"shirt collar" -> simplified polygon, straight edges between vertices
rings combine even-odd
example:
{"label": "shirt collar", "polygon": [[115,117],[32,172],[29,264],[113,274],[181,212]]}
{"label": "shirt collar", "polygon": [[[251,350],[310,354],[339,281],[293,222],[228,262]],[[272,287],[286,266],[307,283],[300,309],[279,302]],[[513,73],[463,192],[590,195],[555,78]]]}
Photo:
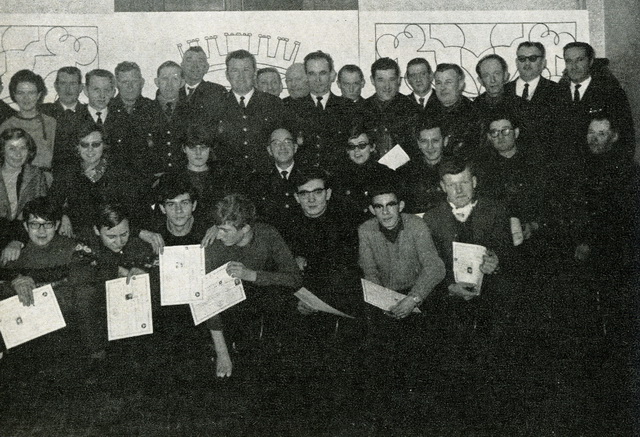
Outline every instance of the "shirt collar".
{"label": "shirt collar", "polygon": [[255,92],[255,88],[252,88],[249,92],[243,95],[238,94],[232,91],[239,105],[240,103],[240,97],[244,97],[244,100],[245,106],[248,105],[249,102],[251,98],[254,94]]}

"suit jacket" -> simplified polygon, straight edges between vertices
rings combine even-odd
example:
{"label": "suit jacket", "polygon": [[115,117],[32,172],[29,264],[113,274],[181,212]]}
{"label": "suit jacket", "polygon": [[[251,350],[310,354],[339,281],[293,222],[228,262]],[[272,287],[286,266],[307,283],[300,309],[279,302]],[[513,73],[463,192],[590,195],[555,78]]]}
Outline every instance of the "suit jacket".
{"label": "suit jacket", "polygon": [[284,116],[284,107],[282,102],[278,97],[256,90],[245,108],[241,108],[234,94],[230,91],[224,94],[221,101],[222,115],[217,127],[217,142],[215,152],[217,159],[236,165],[238,169],[246,175],[269,168],[272,162],[267,152],[267,147],[271,133],[276,129],[282,127]]}
{"label": "suit jacket", "polygon": [[221,117],[223,95],[227,94],[227,89],[223,86],[219,84],[202,80],[188,97],[184,87],[179,90],[179,99],[186,101],[186,113],[187,123],[192,124],[208,123],[215,124]]}
{"label": "suit jacket", "polygon": [[619,135],[622,143],[629,146],[625,152],[628,159],[632,159],[635,152],[635,133],[630,105],[625,92],[617,83],[598,76],[592,76],[592,80],[579,103],[573,102],[573,97],[571,93],[570,82],[567,81],[561,84],[562,95],[565,106],[565,123],[572,136],[567,140],[574,145],[578,154],[584,155],[586,150],[584,146],[591,115],[599,113],[605,113],[616,120],[620,130]]}
{"label": "suit jacket", "polygon": [[462,96],[460,101],[450,107],[446,107],[437,99],[427,108],[422,115],[428,119],[439,120],[441,129],[443,136],[449,136],[447,147],[443,151],[445,155],[459,155],[470,156],[477,148],[483,133],[483,129],[481,125],[481,120],[477,111],[470,100],[466,97]]}
{"label": "suit jacket", "polygon": [[288,116],[292,121],[293,134],[303,138],[303,143],[297,153],[297,161],[304,166],[321,166],[329,170],[335,168],[336,164],[343,159],[344,149],[348,139],[349,131],[355,115],[353,102],[343,97],[330,93],[323,111],[318,108],[312,95],[292,100],[288,108]]}
{"label": "suit jacket", "polygon": [[153,142],[150,146],[151,148],[147,165],[153,174],[175,171],[183,168],[186,164],[186,157],[182,150],[182,147],[186,140],[187,136],[189,109],[186,100],[178,99],[170,115],[165,112],[161,102],[157,99],[153,102],[156,112],[158,113],[157,128],[154,134]]}
{"label": "suit jacket", "polygon": [[422,114],[429,111],[432,106],[436,104],[437,100],[437,96],[436,95],[435,90],[432,89],[430,96],[425,105],[426,106],[421,106],[418,101],[419,97],[418,97],[413,93],[407,95],[415,106],[418,111]]}
{"label": "suit jacket", "polygon": [[76,149],[77,139],[77,134],[79,126],[84,119],[84,115],[86,108],[86,104],[77,103],[75,111],[66,110],[57,99],[54,103],[43,103],[40,108],[42,113],[46,114],[56,119],[56,130],[53,155],[52,166],[54,177],[57,175],[62,167],[71,163],[77,163],[79,159]]}
{"label": "suit jacket", "polygon": [[444,201],[424,214],[424,220],[430,229],[433,240],[440,256],[444,261],[447,274],[447,282],[443,285],[449,285],[454,281],[453,270],[453,242],[457,241],[480,245],[484,246],[497,254],[501,266],[508,264],[509,250],[511,243],[510,222],[504,206],[493,200],[480,197],[476,206],[465,223],[470,234],[470,238],[465,241],[461,241],[461,235],[460,231],[462,224],[457,221],[448,202]]}
{"label": "suit jacket", "polygon": [[[40,169],[30,164],[25,164],[18,180],[17,194],[18,200],[15,217],[19,218],[26,203],[38,197],[46,196],[47,192],[47,185],[45,177]],[[12,220],[7,188],[2,177],[0,177],[0,217]]]}

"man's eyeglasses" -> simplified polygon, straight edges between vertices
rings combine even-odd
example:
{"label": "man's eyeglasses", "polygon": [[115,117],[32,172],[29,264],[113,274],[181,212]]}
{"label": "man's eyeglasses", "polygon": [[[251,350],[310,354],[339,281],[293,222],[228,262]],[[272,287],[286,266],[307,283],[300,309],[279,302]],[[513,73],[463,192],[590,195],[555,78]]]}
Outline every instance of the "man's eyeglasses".
{"label": "man's eyeglasses", "polygon": [[495,138],[496,138],[500,135],[505,136],[505,137],[510,135],[514,130],[513,128],[505,128],[501,129],[491,129],[489,132],[490,137]]}
{"label": "man's eyeglasses", "polygon": [[376,203],[372,205],[375,210],[382,210],[385,208],[390,208],[395,207],[399,205],[399,202],[397,201],[392,201],[385,204],[384,205],[382,204]]}
{"label": "man's eyeglasses", "polygon": [[26,223],[28,224],[29,229],[34,230],[38,230],[42,228],[49,230],[53,229],[55,227],[55,223],[53,222],[48,221],[43,223],[31,221]]}
{"label": "man's eyeglasses", "polygon": [[312,194],[314,197],[318,196],[323,193],[326,189],[327,188],[316,188],[318,189],[310,190],[301,190],[297,192],[298,196],[304,199],[305,199],[309,198]]}
{"label": "man's eyeglasses", "polygon": [[532,63],[543,57],[540,55],[531,55],[529,56],[518,56],[517,59],[519,62],[523,63],[527,60]]}
{"label": "man's eyeglasses", "polygon": [[349,143],[347,146],[347,150],[355,150],[356,148],[360,150],[364,150],[367,147],[371,145],[369,144],[371,143],[367,142],[366,143],[352,144]]}
{"label": "man's eyeglasses", "polygon": [[90,142],[92,143],[86,142],[82,142],[82,141],[79,143],[80,147],[85,149],[91,147],[91,148],[96,149],[102,146],[104,143],[103,141],[95,142]]}

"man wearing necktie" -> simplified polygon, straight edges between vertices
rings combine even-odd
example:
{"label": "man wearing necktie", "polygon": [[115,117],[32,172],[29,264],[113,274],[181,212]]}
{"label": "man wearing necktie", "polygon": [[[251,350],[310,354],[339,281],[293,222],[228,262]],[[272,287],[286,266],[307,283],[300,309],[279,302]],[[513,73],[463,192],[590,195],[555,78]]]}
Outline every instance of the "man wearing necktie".
{"label": "man wearing necktie", "polygon": [[406,81],[413,91],[409,96],[414,102],[416,102],[421,113],[426,111],[427,105],[432,104],[436,99],[436,97],[432,87],[433,72],[430,64],[426,59],[421,57],[419,58],[414,58],[408,62],[406,72]]}
{"label": "man wearing necktie", "polygon": [[[569,81],[563,85],[563,94],[566,105],[566,118],[565,125],[571,133],[569,140],[577,152],[584,156],[586,150],[584,143],[589,123],[594,115],[604,113],[608,114],[617,121],[620,127],[619,135],[622,143],[628,146],[624,152],[628,159],[632,159],[635,150],[634,143],[635,134],[630,105],[625,92],[616,80],[601,62],[596,62],[594,48],[586,42],[573,42],[566,45],[563,50],[566,67],[566,71]],[[598,69],[595,65],[601,65]]]}
{"label": "man wearing necktie", "polygon": [[309,96],[292,101],[289,107],[291,117],[294,121],[295,130],[301,142],[298,161],[306,166],[319,166],[329,169],[334,167],[343,157],[342,144],[346,143],[349,127],[354,115],[354,104],[346,98],[335,95],[331,90],[332,85],[337,77],[332,57],[327,53],[316,51],[306,55],[304,59],[304,65],[309,84],[310,92]]}
{"label": "man wearing necktie", "polygon": [[271,161],[264,145],[268,143],[269,136],[277,128],[282,126],[284,115],[284,105],[282,100],[270,94],[259,91],[255,87],[256,73],[256,61],[254,56],[246,50],[238,50],[228,54],[226,60],[226,76],[231,86],[231,90],[225,93],[220,100],[221,104],[220,120],[217,124],[217,148],[215,152],[218,159],[230,165],[236,166],[237,170],[247,176],[254,172],[265,172],[269,167]]}
{"label": "man wearing necktie", "polygon": [[226,92],[225,87],[217,83],[211,82],[204,80],[204,76],[209,72],[209,64],[207,56],[201,46],[191,46],[184,53],[181,65],[184,77],[185,84],[180,88],[180,99],[187,101],[188,112],[187,123],[192,124],[197,124],[201,123],[214,125],[219,121],[221,108],[220,104],[222,97]]}

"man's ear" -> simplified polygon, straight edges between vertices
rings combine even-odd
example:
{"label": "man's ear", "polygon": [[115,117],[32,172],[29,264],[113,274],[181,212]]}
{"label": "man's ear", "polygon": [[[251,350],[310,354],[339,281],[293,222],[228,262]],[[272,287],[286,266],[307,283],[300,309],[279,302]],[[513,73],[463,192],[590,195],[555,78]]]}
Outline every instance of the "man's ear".
{"label": "man's ear", "polygon": [[375,215],[375,211],[372,205],[369,205],[368,208],[371,213],[371,214]]}
{"label": "man's ear", "polygon": [[96,236],[100,236],[100,233],[97,227],[94,224],[93,229]]}
{"label": "man's ear", "polygon": [[196,210],[197,204],[197,200],[195,200],[194,202],[193,200],[192,212]]}
{"label": "man's ear", "polygon": [[520,132],[518,127],[517,126],[514,130],[514,136],[517,140],[518,137]]}
{"label": "man's ear", "polygon": [[87,87],[88,89],[88,84],[84,84],[83,87],[83,91],[84,95],[88,98]]}
{"label": "man's ear", "polygon": [[58,231],[61,224],[61,221],[59,220],[58,219],[55,223],[55,229],[56,233]]}
{"label": "man's ear", "polygon": [[28,226],[26,219],[23,223],[23,225],[24,229],[28,232],[29,229]]}
{"label": "man's ear", "polygon": [[159,82],[158,78],[154,78],[154,84],[155,84],[158,89],[159,87]]}
{"label": "man's ear", "polygon": [[330,200],[332,192],[331,188],[327,188],[326,191],[326,200]]}
{"label": "man's ear", "polygon": [[442,181],[440,181],[440,186],[442,190],[442,191],[446,193],[446,186],[444,182]]}
{"label": "man's ear", "polygon": [[164,205],[160,203],[161,204],[158,204],[159,207],[162,213],[166,215],[166,209]]}
{"label": "man's ear", "polygon": [[297,203],[299,204],[301,203],[300,200],[299,195],[296,193],[298,192],[294,193],[294,197]]}
{"label": "man's ear", "polygon": [[330,82],[333,83],[336,79],[337,74],[336,74],[335,70],[330,73]]}
{"label": "man's ear", "polygon": [[476,176],[472,176],[472,187],[475,189],[477,186],[477,178]]}
{"label": "man's ear", "polygon": [[399,204],[399,212],[402,212],[405,206],[405,202],[404,201],[400,201]]}
{"label": "man's ear", "polygon": [[450,136],[448,135],[443,138],[443,148],[446,148],[448,145],[449,140]]}

